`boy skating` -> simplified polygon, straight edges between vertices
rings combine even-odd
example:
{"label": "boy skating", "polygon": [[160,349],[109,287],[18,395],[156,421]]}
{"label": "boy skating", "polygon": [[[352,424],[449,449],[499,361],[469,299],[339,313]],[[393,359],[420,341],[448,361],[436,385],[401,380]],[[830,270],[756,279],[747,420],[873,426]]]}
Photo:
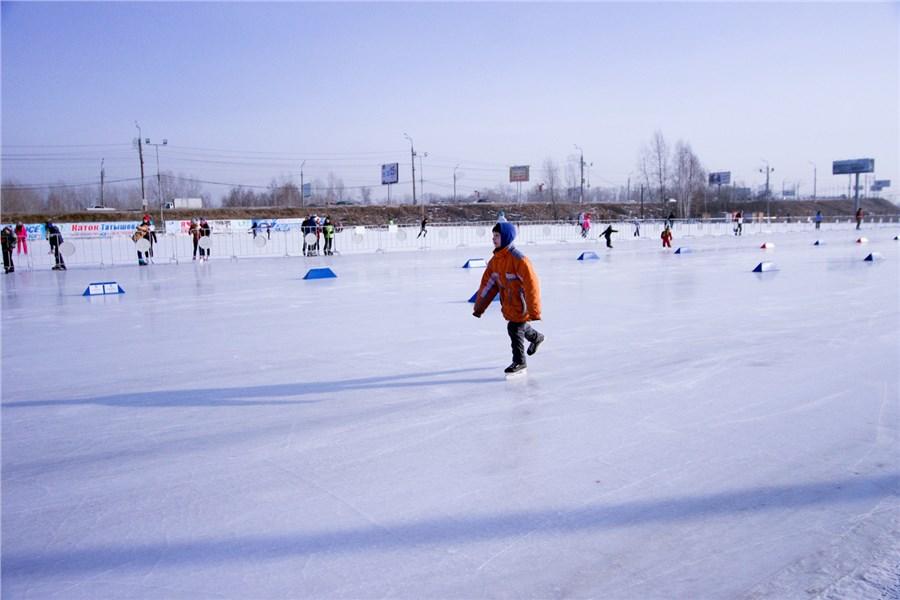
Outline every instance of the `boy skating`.
{"label": "boy skating", "polygon": [[[515,225],[508,222],[496,223],[493,230],[494,253],[485,270],[476,298],[473,315],[479,319],[496,295],[500,294],[502,314],[508,322],[507,328],[512,348],[512,364],[504,370],[506,374],[522,373],[526,368],[526,355],[532,356],[544,340],[544,336],[529,325],[529,321],[541,320],[540,284],[529,259],[512,245],[516,235]],[[525,350],[525,339],[530,343]]]}

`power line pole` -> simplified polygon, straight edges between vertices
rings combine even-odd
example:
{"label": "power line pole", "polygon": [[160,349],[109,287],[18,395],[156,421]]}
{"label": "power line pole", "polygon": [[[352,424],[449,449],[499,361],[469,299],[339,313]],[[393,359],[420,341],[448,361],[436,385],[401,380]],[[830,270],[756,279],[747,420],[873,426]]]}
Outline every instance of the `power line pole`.
{"label": "power line pole", "polygon": [[158,149],[160,145],[167,146],[168,140],[163,138],[162,143],[151,143],[150,138],[147,138],[143,141],[148,145],[154,146],[156,153],[157,174],[158,192],[158,199],[160,211],[160,224],[162,227],[163,221],[163,195],[161,187],[161,180]]}
{"label": "power line pole", "polygon": [[100,184],[100,206],[105,206],[104,201],[104,180],[105,176],[104,163],[105,158],[101,158]]}
{"label": "power line pole", "polygon": [[459,167],[459,163],[454,167],[453,174],[453,202],[455,205],[457,197],[456,192],[457,175],[457,171]]}
{"label": "power line pole", "polygon": [[410,141],[411,151],[412,184],[413,205],[416,205],[416,198],[415,175],[415,161],[416,153],[414,150],[414,146],[413,139],[406,133],[403,135]]}
{"label": "power line pole", "polygon": [[142,144],[141,129],[137,121],[135,121],[135,125],[138,130],[139,134],[137,141],[138,142],[139,158],[140,164],[141,182],[142,210],[147,211],[147,204],[144,183],[144,163],[142,153]]}
{"label": "power line pole", "polygon": [[813,192],[812,199],[815,200],[817,195],[816,189],[817,181],[817,171],[816,164],[811,161],[807,161],[814,167],[814,171]]}
{"label": "power line pole", "polygon": [[575,148],[579,150],[580,154],[580,198],[579,203],[583,205],[584,199],[584,185],[585,181],[584,174],[584,164],[583,151],[576,143]]}
{"label": "power line pole", "polygon": [[305,164],[305,159],[300,166],[301,190],[300,189],[301,203],[301,208],[305,208],[305,198],[304,177],[303,168]]}
{"label": "power line pole", "polygon": [[767,204],[767,218],[771,217],[770,216],[770,175],[775,169],[770,167],[768,162],[764,158],[763,161],[765,163],[765,167],[758,170],[762,173],[764,172],[766,176],[765,193],[766,200]]}

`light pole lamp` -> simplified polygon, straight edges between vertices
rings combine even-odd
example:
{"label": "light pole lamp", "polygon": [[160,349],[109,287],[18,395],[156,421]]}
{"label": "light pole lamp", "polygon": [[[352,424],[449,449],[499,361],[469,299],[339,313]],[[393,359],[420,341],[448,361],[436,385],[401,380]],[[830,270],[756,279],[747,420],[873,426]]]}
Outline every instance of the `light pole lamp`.
{"label": "light pole lamp", "polygon": [[404,132],[404,137],[409,140],[410,144],[411,156],[412,182],[413,204],[414,206],[416,203],[416,198],[415,175],[415,160],[416,154],[414,148],[414,143],[412,138],[408,134]]}
{"label": "light pole lamp", "polygon": [[145,138],[144,142],[146,145],[155,147],[157,170],[158,196],[160,211],[160,223],[162,226],[163,216],[163,196],[161,188],[161,178],[159,162],[159,154],[158,152],[159,146],[166,146],[168,142],[168,139],[163,139],[161,143],[152,143],[150,138]]}
{"label": "light pole lamp", "polygon": [[584,197],[584,185],[585,181],[584,176],[584,166],[583,149],[575,143],[574,146],[580,153],[579,161],[580,171],[580,190],[579,203],[583,205]]}
{"label": "light pole lamp", "polygon": [[812,199],[815,200],[817,193],[816,189],[817,185],[817,169],[816,164],[812,161],[808,161],[809,164],[813,166],[814,173],[813,182],[813,190]]}

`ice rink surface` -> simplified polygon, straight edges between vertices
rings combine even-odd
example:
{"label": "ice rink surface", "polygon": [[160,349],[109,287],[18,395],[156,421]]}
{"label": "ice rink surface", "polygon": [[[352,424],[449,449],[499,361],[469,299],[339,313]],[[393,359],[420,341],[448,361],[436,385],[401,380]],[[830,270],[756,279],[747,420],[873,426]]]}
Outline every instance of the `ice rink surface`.
{"label": "ice rink surface", "polygon": [[[490,257],[490,248],[310,258],[268,259],[15,273],[2,278],[2,582],[4,598],[892,598],[900,595],[900,253],[895,230],[863,232],[872,242],[859,246],[852,231],[822,232],[826,245],[813,247],[814,234],[690,239],[691,254],[674,255],[653,238],[609,251],[595,243],[522,246],[541,278],[545,319],[535,325],[547,339],[521,379],[506,382],[501,371],[510,361],[509,341],[496,304],[478,321],[469,302],[483,269],[460,269],[467,258]],[[82,298],[88,282],[118,280],[125,295]],[[330,265],[338,279],[303,281],[307,268]],[[753,275],[750,270],[763,260],[775,261],[780,271]],[[583,250],[596,250],[600,260],[576,261]],[[885,260],[867,264],[862,257],[875,250]],[[767,238],[776,249],[758,249]]]}

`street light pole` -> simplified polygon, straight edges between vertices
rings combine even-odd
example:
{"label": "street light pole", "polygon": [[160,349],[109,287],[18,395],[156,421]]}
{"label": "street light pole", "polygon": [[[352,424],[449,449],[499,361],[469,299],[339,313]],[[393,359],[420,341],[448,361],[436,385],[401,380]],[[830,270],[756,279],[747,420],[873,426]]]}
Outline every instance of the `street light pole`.
{"label": "street light pole", "polygon": [[770,216],[770,189],[769,182],[771,173],[774,172],[774,168],[770,168],[768,161],[764,159],[761,160],[765,163],[765,168],[760,168],[759,172],[763,173],[764,172],[766,176],[766,182],[765,193],[767,204],[767,218],[771,217]]}
{"label": "street light pole", "polygon": [[453,174],[453,202],[455,205],[457,197],[456,192],[457,175],[457,171],[459,167],[459,163],[454,167]]}
{"label": "street light pole", "polygon": [[305,159],[300,166],[301,189],[300,191],[301,201],[300,199],[301,208],[305,208],[305,198],[304,177],[303,168],[305,164]]}
{"label": "street light pole", "polygon": [[584,165],[583,150],[576,143],[574,146],[580,153],[580,199],[579,203],[583,205],[584,199],[584,185],[585,181],[584,174]]}
{"label": "street light pole", "polygon": [[413,201],[413,205],[416,205],[416,198],[415,175],[415,160],[416,154],[414,150],[414,143],[412,138],[406,133],[403,135],[410,141],[411,153],[412,185]]}
{"label": "street light pole", "polygon": [[104,177],[105,179],[104,161],[105,159],[101,158],[100,184],[100,206],[105,208],[104,199]]}
{"label": "street light pole", "polygon": [[142,152],[142,137],[141,129],[137,121],[135,121],[135,125],[138,130],[139,134],[137,141],[139,156],[141,180],[142,209],[143,211],[147,211],[147,204],[144,185],[144,164]]}
{"label": "street light pole", "polygon": [[817,174],[816,165],[813,161],[808,161],[808,163],[812,165],[814,168],[813,193],[812,198],[814,201],[816,198],[816,194]]}
{"label": "street light pole", "polygon": [[168,140],[163,138],[162,143],[151,143],[150,138],[146,138],[143,142],[147,145],[154,146],[156,154],[157,173],[158,191],[158,198],[160,210],[160,225],[162,225],[163,219],[163,196],[161,188],[161,178],[159,162],[159,155],[158,150],[160,145],[167,146]]}

